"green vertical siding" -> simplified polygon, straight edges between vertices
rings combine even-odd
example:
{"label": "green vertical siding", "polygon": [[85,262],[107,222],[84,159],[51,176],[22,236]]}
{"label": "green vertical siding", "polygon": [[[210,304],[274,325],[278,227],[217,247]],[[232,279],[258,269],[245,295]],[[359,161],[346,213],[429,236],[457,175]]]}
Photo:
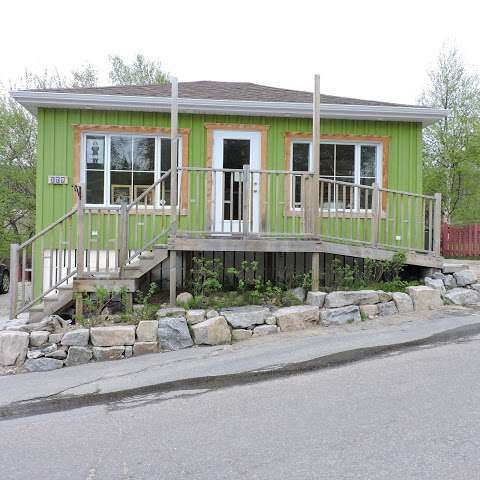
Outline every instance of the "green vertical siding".
{"label": "green vertical siding", "polygon": [[[99,124],[159,127],[169,127],[170,119],[168,113],[128,112],[52,109],[39,109],[38,116],[39,129],[38,135],[37,216],[37,230],[43,228],[54,221],[72,207],[73,153],[74,145],[73,124]],[[345,134],[390,136],[388,167],[388,184],[389,188],[418,193],[422,193],[421,123],[341,120],[321,120],[321,134]],[[289,131],[302,132],[311,132],[312,122],[308,119],[209,115],[180,114],[179,127],[191,129],[189,140],[189,166],[204,166],[206,157],[206,134],[205,123],[228,123],[269,125],[268,136],[268,169],[284,169],[284,133]],[[48,175],[68,175],[70,182],[68,186],[47,185]]]}

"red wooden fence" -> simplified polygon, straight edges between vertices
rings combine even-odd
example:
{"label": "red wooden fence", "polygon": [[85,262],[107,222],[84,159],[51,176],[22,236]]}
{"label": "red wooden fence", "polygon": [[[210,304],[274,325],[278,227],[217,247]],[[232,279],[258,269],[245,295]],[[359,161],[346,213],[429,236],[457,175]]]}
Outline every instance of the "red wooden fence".
{"label": "red wooden fence", "polygon": [[442,255],[446,257],[452,256],[461,257],[480,257],[480,224],[475,225],[455,226],[444,224],[442,225],[441,246]]}

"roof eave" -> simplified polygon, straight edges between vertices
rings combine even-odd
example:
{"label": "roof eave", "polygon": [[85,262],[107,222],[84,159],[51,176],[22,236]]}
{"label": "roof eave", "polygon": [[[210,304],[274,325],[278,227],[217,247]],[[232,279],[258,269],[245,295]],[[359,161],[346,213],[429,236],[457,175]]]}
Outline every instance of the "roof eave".
{"label": "roof eave", "polygon": [[[11,96],[35,116],[39,107],[52,108],[141,111],[169,111],[171,101],[169,97],[85,94],[69,93],[21,91],[13,91]],[[312,103],[221,100],[183,98],[179,98],[179,112],[184,113],[267,116],[276,117],[290,117],[309,118],[312,114]],[[444,118],[450,114],[449,110],[419,107],[363,105],[321,104],[321,118],[364,120],[419,122],[426,126]]]}

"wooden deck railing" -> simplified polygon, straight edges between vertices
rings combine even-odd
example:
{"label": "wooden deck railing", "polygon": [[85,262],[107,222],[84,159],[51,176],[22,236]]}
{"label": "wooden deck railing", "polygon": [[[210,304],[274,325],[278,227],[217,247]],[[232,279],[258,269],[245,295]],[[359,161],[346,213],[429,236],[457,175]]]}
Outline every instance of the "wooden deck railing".
{"label": "wooden deck railing", "polygon": [[480,257],[480,225],[478,224],[458,226],[460,225],[450,225],[445,223],[442,226],[441,248],[443,256],[454,257]]}

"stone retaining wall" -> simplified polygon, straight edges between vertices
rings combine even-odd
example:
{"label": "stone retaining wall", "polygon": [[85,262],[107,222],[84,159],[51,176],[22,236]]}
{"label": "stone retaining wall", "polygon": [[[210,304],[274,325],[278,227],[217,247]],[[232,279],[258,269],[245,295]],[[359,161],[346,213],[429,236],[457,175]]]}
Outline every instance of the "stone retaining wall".
{"label": "stone retaining wall", "polygon": [[[42,322],[12,327],[0,333],[0,365],[5,373],[45,371],[97,361],[116,360],[149,353],[172,351],[199,345],[222,345],[258,337],[319,326],[341,325],[382,316],[433,309],[443,305],[442,297],[448,302],[459,304],[471,304],[480,303],[480,286],[469,273],[459,272],[452,275],[435,274],[425,280],[427,285],[408,287],[407,293],[366,290],[358,291],[310,292],[306,295],[296,289],[295,295],[304,299],[305,304],[280,308],[261,306],[248,306],[228,308],[220,311],[195,309],[190,311],[180,307],[166,307],[158,310],[156,320],[142,321],[137,325],[116,324],[109,326],[86,328],[76,327],[57,316],[52,316]],[[189,294],[180,294],[180,299]]]}

